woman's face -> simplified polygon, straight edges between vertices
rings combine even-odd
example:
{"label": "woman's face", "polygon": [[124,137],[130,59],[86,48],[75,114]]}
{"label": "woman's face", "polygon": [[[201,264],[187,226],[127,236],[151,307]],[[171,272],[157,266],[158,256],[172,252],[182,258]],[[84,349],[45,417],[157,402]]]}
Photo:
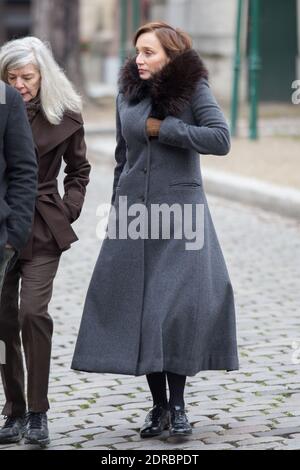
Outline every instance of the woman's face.
{"label": "woman's face", "polygon": [[159,71],[162,67],[168,63],[170,59],[168,57],[159,40],[154,32],[148,32],[139,36],[136,45],[136,52],[137,54],[136,61],[139,72],[140,79],[146,80],[150,78],[153,74]]}
{"label": "woman's face", "polygon": [[28,102],[37,96],[39,91],[41,82],[41,78],[40,73],[36,66],[32,64],[29,64],[25,66],[17,69],[8,69],[8,84],[15,88],[22,96],[24,102]]}

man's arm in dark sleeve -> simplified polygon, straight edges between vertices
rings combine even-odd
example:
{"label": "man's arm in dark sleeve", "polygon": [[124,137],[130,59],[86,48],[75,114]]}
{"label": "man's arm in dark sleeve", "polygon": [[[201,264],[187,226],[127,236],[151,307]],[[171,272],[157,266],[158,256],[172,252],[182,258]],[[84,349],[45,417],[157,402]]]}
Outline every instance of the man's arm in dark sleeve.
{"label": "man's arm in dark sleeve", "polygon": [[16,93],[13,99],[9,114],[4,137],[4,155],[6,162],[6,170],[8,186],[5,199],[11,210],[10,214],[7,220],[8,244],[19,251],[24,245],[29,237],[32,221],[37,190],[37,163],[32,134],[21,95]]}

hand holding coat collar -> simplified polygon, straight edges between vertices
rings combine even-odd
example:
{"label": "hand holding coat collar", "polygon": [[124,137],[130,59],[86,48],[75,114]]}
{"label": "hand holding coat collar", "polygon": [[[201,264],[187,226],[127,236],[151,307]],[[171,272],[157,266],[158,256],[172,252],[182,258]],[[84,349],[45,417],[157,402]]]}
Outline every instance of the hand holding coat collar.
{"label": "hand holding coat collar", "polygon": [[135,57],[128,59],[120,71],[119,86],[120,92],[131,102],[138,102],[147,97],[151,97],[152,103],[152,111],[151,115],[159,119],[163,119],[169,115],[176,116],[180,115],[189,102],[191,97],[196,89],[198,81],[202,78],[208,79],[208,72],[202,60],[194,49],[190,49],[178,55],[148,80],[142,80],[139,75]]}

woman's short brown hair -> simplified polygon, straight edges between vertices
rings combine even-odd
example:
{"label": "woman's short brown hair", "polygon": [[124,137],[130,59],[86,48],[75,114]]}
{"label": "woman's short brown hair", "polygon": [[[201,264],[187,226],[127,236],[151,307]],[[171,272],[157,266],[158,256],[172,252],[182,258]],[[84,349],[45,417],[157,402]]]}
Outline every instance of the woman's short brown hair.
{"label": "woman's short brown hair", "polygon": [[174,28],[168,24],[164,22],[149,22],[138,29],[134,35],[133,42],[134,47],[138,39],[142,34],[150,32],[154,32],[159,40],[166,53],[168,57],[172,58],[181,53],[192,48],[192,41],[189,35],[183,31],[178,28]]}

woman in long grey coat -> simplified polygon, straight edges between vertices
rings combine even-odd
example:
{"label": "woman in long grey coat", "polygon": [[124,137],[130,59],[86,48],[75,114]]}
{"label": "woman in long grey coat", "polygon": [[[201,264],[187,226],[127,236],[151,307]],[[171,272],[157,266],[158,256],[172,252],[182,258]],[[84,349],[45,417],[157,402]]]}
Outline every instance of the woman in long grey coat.
{"label": "woman in long grey coat", "polygon": [[[107,230],[89,287],[72,365],[73,369],[92,372],[146,375],[153,398],[153,407],[148,414],[140,432],[141,437],[158,435],[169,426],[171,435],[190,434],[192,430],[184,410],[184,391],[186,376],[192,376],[202,370],[234,370],[238,368],[234,300],[232,287],[210,214],[203,188],[198,154],[226,155],[230,147],[230,135],[225,119],[210,89],[206,68],[198,55],[191,47],[191,40],[185,33],[164,23],[159,22],[146,24],[138,30],[134,38],[137,56],[127,61],[121,72],[119,94],[117,100],[117,142],[112,204]],[[153,216],[157,208],[169,210],[170,232],[159,226]],[[191,214],[192,228],[180,234],[180,230]],[[117,237],[111,228],[114,221],[119,229]],[[168,402],[166,391],[166,378],[168,382],[170,395]],[[133,228],[138,226],[143,227],[135,235]],[[166,220],[167,210],[163,215],[163,224]],[[139,211],[141,217],[132,217]],[[127,218],[123,217],[128,207]]]}

